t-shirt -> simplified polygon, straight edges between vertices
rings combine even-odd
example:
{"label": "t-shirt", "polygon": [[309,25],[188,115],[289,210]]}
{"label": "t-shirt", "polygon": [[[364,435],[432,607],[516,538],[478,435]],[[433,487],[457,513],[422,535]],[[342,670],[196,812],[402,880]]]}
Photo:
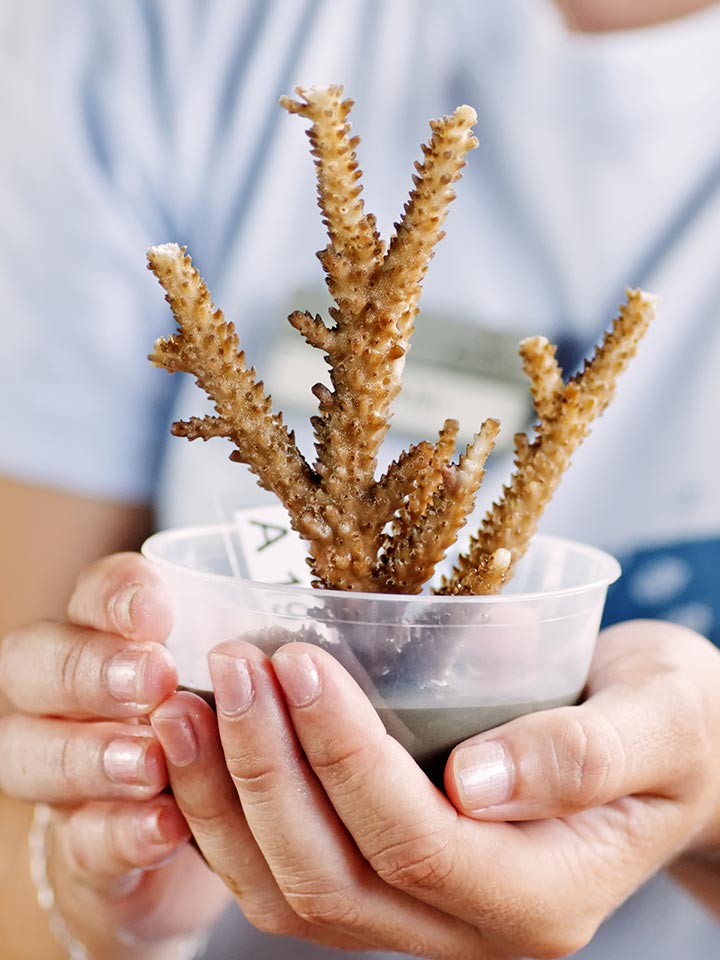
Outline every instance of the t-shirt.
{"label": "t-shirt", "polygon": [[[407,361],[415,392],[394,425],[386,456],[418,435],[432,437],[448,414],[442,398],[455,398],[465,432],[501,411],[508,438],[531,415],[507,346],[534,332],[553,338],[568,373],[576,368],[606,328],[629,286],[641,286],[662,297],[659,315],[619,388],[617,398],[580,451],[543,521],[543,530],[597,544],[618,553],[627,571],[609,595],[606,619],[662,615],[720,639],[720,455],[715,438],[720,417],[720,287],[717,251],[720,232],[720,11],[716,8],[655,28],[590,36],[569,33],[549,0],[395,0],[385,4],[368,0],[156,0],[36,2],[0,7],[0,212],[0,304],[5,344],[0,354],[0,397],[5,409],[0,467],[11,475],[87,494],[134,502],[156,499],[164,525],[216,520],[234,505],[264,497],[243,467],[227,462],[227,443],[190,444],[167,437],[171,419],[204,412],[202,397],[190,380],[151,369],[145,358],[155,339],[173,327],[163,296],[144,264],[144,249],[165,240],[185,243],[260,372],[308,449],[307,412],[313,378],[284,319],[292,309],[314,309],[324,298],[321,270],[313,254],[325,244],[303,123],[275,104],[292,86],[342,82],[351,97],[367,203],[387,236],[401,210],[428,121],[467,101],[477,109],[480,148],[471,155],[426,282],[416,344]],[[606,924],[584,957],[638,956],[704,958],[718,951],[720,931],[701,909],[660,876]],[[322,951],[247,932],[247,957],[320,956]],[[480,512],[508,475],[508,444],[498,454],[480,498]],[[229,956],[215,940],[213,957]]]}

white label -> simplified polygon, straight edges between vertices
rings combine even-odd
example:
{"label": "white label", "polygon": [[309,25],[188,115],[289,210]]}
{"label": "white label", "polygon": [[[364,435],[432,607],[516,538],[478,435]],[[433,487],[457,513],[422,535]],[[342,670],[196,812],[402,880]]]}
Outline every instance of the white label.
{"label": "white label", "polygon": [[306,544],[291,527],[287,513],[280,504],[239,509],[233,512],[233,519],[242,556],[237,558],[240,566],[251,580],[270,584],[311,586],[311,575],[306,560],[308,553]]}

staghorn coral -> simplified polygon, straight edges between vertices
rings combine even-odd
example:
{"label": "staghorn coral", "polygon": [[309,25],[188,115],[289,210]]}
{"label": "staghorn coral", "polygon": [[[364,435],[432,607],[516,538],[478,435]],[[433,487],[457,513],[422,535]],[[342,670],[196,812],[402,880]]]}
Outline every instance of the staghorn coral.
{"label": "staghorn coral", "polygon": [[[494,593],[511,574],[513,567],[526,550],[544,508],[551,499],[574,452],[587,435],[592,421],[604,411],[612,398],[617,380],[632,358],[654,315],[656,299],[640,290],[628,290],[626,303],[583,370],[565,384],[555,360],[555,350],[542,336],[521,342],[520,349],[539,420],[532,443],[523,433],[515,439],[515,471],[503,494],[487,514],[477,535],[472,538],[468,550],[459,558],[450,578],[444,581],[439,593],[476,594]],[[509,553],[507,567],[500,577],[488,562],[500,547]]]}
{"label": "staghorn coral", "polygon": [[[425,270],[442,233],[442,225],[468,151],[478,144],[471,131],[476,117],[471,107],[459,107],[453,115],[431,123],[431,136],[416,167],[413,189],[387,250],[377,234],[374,217],[363,212],[355,148],[358,140],[350,137],[347,119],[352,103],[342,99],[342,87],[296,90],[300,99],[281,98],[281,106],[312,121],[309,134],[316,165],[319,204],[328,230],[329,245],[318,254],[335,305],[330,311],[334,326],[327,326],[321,318],[295,311],[288,320],[311,345],[324,351],[330,367],[331,390],[319,383],[313,389],[321,412],[313,419],[317,457],[312,467],[306,462],[240,350],[234,328],[212,304],[204,282],[183,250],[170,243],[149,250],[149,265],[164,288],[179,327],[178,335],[157,342],[150,360],[166,369],[191,372],[214,403],[217,415],[174,425],[174,432],[189,439],[227,436],[237,446],[231,457],[249,464],[262,486],[274,492],[285,505],[295,529],[307,540],[316,585],[339,589],[375,591],[384,589],[393,562],[382,562],[387,550],[396,555],[400,531],[410,540],[416,524],[429,522],[418,514],[418,504],[434,504],[433,517],[446,517],[444,543],[452,544],[461,523],[457,507],[440,503],[450,490],[463,488],[465,504],[477,488],[488,446],[489,427],[481,430],[482,444],[471,444],[458,465],[452,465],[453,445],[444,431],[435,445],[423,442],[412,448],[376,480],[378,452],[389,427],[391,402],[398,393]],[[445,554],[416,544],[412,552],[424,571],[435,569],[429,558]],[[404,577],[409,592],[419,592],[427,575],[415,583]]]}
{"label": "staghorn coral", "polygon": [[[453,460],[458,427],[454,420],[445,423],[436,442],[422,441],[405,452],[377,479],[378,453],[389,427],[391,403],[399,391],[425,272],[431,259],[468,152],[478,146],[472,131],[476,113],[467,105],[430,124],[431,134],[413,178],[413,188],[387,247],[378,234],[375,217],[364,212],[356,150],[359,139],[350,135],[351,100],[343,100],[341,86],[295,89],[299,99],[281,98],[281,107],[310,121],[308,133],[316,168],[318,199],[329,242],[318,254],[332,299],[330,327],[321,317],[297,311],[287,319],[312,347],[322,350],[330,368],[331,389],[321,383],[312,387],[320,410],[313,420],[316,454],[312,466],[305,459],[240,348],[234,327],[213,305],[208,290],[184,249],[169,243],[148,250],[149,266],[164,288],[179,329],[175,335],[157,341],[150,359],[157,367],[190,373],[214,403],[215,415],[174,424],[173,432],[188,439],[226,437],[236,446],[230,458],[248,465],[262,486],[279,496],[294,527],[307,542],[315,586],[351,591],[418,593],[431,577],[471,512],[500,424],[487,418],[456,464]],[[628,291],[628,304],[583,372],[565,385],[551,345],[543,337],[522,341],[521,353],[539,420],[533,441],[523,434],[515,438],[516,469],[510,483],[438,593],[495,593],[510,576],[575,450],[611,398],[617,378],[633,354],[653,312],[653,299],[638,291]]]}

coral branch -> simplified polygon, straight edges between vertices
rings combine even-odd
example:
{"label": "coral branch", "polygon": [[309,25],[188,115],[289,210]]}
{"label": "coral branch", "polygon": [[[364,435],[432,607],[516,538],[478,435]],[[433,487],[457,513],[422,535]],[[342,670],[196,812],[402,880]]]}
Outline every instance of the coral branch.
{"label": "coral branch", "polygon": [[423,488],[423,500],[427,496],[425,492],[429,473],[434,478],[434,467],[436,456],[436,447],[428,441],[424,441],[403,452],[388,468],[386,472],[372,488],[371,499],[375,503],[379,517],[385,516],[387,523],[402,507],[406,500],[419,497],[418,486]]}
{"label": "coral branch", "polygon": [[[150,248],[148,255],[149,266],[166,291],[167,297],[181,332],[166,340],[158,340],[150,357],[153,363],[171,371],[180,370],[194,374],[199,385],[213,401],[222,422],[233,426],[225,435],[230,437],[263,486],[277,495],[291,513],[304,510],[307,502],[312,500],[315,486],[311,472],[282,421],[282,415],[271,413],[271,403],[253,369],[246,366],[244,355],[240,350],[233,324],[226,322],[221,311],[214,308],[204,282],[183,249],[172,243]],[[217,427],[213,421],[195,419],[190,427],[178,426],[177,431],[191,431],[194,437],[217,436]]]}
{"label": "coral branch", "polygon": [[[341,101],[341,87],[297,90],[302,102],[284,99],[280,102],[287,109],[313,121],[309,133],[316,162],[319,201],[328,230],[329,244],[320,256],[336,306],[330,311],[336,326],[328,328],[309,317],[294,313],[290,322],[312,343],[328,353],[332,391],[320,387],[320,414],[313,418],[317,455],[314,470],[321,480],[322,495],[328,506],[323,515],[333,530],[333,537],[315,558],[315,570],[344,569],[343,584],[355,579],[366,589],[373,587],[373,568],[388,517],[385,503],[374,496],[378,453],[389,426],[391,404],[398,392],[412,325],[402,322],[411,305],[414,312],[425,267],[441,234],[440,227],[454,193],[450,185],[458,179],[467,151],[477,143],[469,133],[475,112],[461,107],[453,116],[434,123],[424,165],[418,165],[418,176],[399,232],[385,261],[372,216],[366,215],[359,197],[359,172],[355,155],[356,138],[350,139],[347,119],[351,101]],[[409,254],[414,258],[405,271],[399,267]],[[423,235],[416,244],[409,236],[417,229]]]}
{"label": "coral branch", "polygon": [[538,336],[521,341],[519,350],[525,372],[529,379],[531,392],[537,416],[541,420],[548,419],[554,416],[564,387],[562,372],[556,360],[556,347],[549,342],[547,338]]}
{"label": "coral branch", "polygon": [[583,371],[571,379],[580,384],[583,391],[594,396],[597,403],[597,415],[603,413],[613,397],[617,379],[624,371],[633,357],[655,314],[659,298],[642,290],[628,288],[626,292],[627,302],[620,307],[619,313],[590,360],[586,361]]}
{"label": "coral branch", "polygon": [[318,200],[330,241],[329,246],[319,256],[323,264],[330,293],[342,312],[355,316],[364,309],[367,301],[367,281],[382,259],[383,249],[373,216],[365,214],[361,194],[360,175],[355,150],[360,138],[349,136],[350,126],[347,119],[353,104],[352,100],[342,100],[343,86],[335,85],[327,88],[297,87],[295,91],[300,101],[281,96],[279,103],[289,113],[298,114],[312,122],[308,135],[317,170]]}
{"label": "coral branch", "polygon": [[416,472],[406,485],[406,499],[393,520],[389,531],[384,538],[381,562],[387,566],[388,556],[392,556],[396,544],[405,540],[420,521],[446,478],[453,475],[452,459],[455,451],[455,443],[460,424],[455,420],[446,420],[435,445],[428,444],[429,456],[423,470]]}
{"label": "coral branch", "polygon": [[201,439],[206,440],[217,437],[232,438],[233,429],[231,424],[221,417],[209,415],[201,418],[192,417],[185,421],[176,421],[172,426],[171,431],[172,435],[185,438],[189,440]]}
{"label": "coral branch", "polygon": [[451,116],[430,122],[432,137],[422,148],[425,160],[416,163],[416,173],[413,178],[414,186],[383,263],[378,295],[385,300],[386,308],[399,313],[398,321],[401,335],[408,336],[414,322],[423,279],[435,247],[444,234],[441,229],[449,206],[455,196],[452,184],[459,179],[468,152],[478,146],[478,139],[472,135],[472,128],[477,120],[476,112],[470,106],[460,106]]}
{"label": "coral branch", "polygon": [[582,372],[567,383],[554,404],[547,399],[554,396],[555,370],[549,368],[547,389],[534,385],[533,392],[540,397],[541,407],[550,411],[548,418],[540,420],[534,441],[530,444],[521,443],[517,447],[516,469],[500,500],[492,507],[466,553],[459,558],[450,579],[443,584],[442,593],[479,592],[476,572],[486,566],[489,558],[500,548],[510,551],[512,559],[505,574],[505,580],[511,576],[513,567],[525,552],[543,511],[553,495],[575,451],[589,431],[592,421],[604,411],[613,396],[618,378],[631,359],[655,312],[656,299],[640,290],[627,290],[627,302]]}
{"label": "coral branch", "polygon": [[445,471],[442,482],[424,513],[404,537],[392,540],[381,560],[378,575],[387,592],[418,593],[432,576],[436,566],[444,557],[454,542],[474,504],[475,497],[483,479],[485,463],[493,447],[500,428],[498,421],[489,418],[482,426],[479,432],[461,457],[458,465]]}
{"label": "coral branch", "polygon": [[[431,134],[413,178],[414,185],[386,253],[373,216],[364,211],[356,149],[359,138],[350,136],[349,115],[353,101],[343,100],[341,86],[296,89],[299,99],[281,98],[283,108],[310,121],[309,135],[316,167],[318,198],[329,240],[319,255],[334,304],[329,310],[332,326],[308,312],[294,311],[288,320],[310,345],[323,352],[330,368],[330,387],[320,382],[312,388],[319,410],[311,420],[315,432],[316,462],[311,469],[240,348],[234,327],[213,305],[205,284],[183,249],[170,243],[149,250],[149,266],[163,286],[179,328],[177,334],[157,341],[150,360],[167,370],[191,373],[214,404],[216,414],[175,423],[173,432],[188,439],[226,437],[235,445],[230,459],[247,464],[265,488],[274,492],[286,507],[293,526],[308,543],[314,585],[336,589],[417,594],[454,541],[472,509],[500,424],[489,418],[455,464],[458,422],[446,421],[435,444],[424,441],[407,450],[376,480],[379,449],[389,428],[392,403],[400,389],[424,275],[442,234],[442,227],[468,152],[478,145],[472,131],[476,111],[461,105],[452,115],[431,122]],[[523,341],[520,350],[538,416],[532,442],[524,433],[515,437],[515,469],[509,483],[439,593],[495,593],[511,575],[574,452],[612,397],[616,380],[633,355],[654,311],[654,300],[640,291],[628,291],[628,301],[585,369],[564,385],[553,346],[541,336]]]}
{"label": "coral branch", "polygon": [[299,332],[311,346],[318,348],[329,354],[332,349],[334,341],[334,331],[327,327],[319,315],[314,316],[307,312],[296,311],[288,316],[289,323]]}

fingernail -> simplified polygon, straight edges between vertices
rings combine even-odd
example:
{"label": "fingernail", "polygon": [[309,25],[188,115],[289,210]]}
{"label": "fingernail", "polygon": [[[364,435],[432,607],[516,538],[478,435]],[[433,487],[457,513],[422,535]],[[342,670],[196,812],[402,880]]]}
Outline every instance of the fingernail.
{"label": "fingernail", "polygon": [[174,766],[183,767],[188,765],[196,759],[199,753],[199,747],[196,735],[190,720],[186,717],[153,715],[151,722],[167,758]]}
{"label": "fingernail", "polygon": [[132,584],[123,591],[115,596],[111,602],[111,614],[112,618],[120,632],[124,634],[128,634],[132,632],[134,626],[132,615],[132,606],[135,598],[141,590],[141,584]]}
{"label": "fingernail", "polygon": [[135,648],[131,647],[115,655],[108,661],[105,670],[105,682],[108,690],[113,697],[120,702],[141,705],[145,705],[145,698],[141,689],[143,676],[143,663],[150,652],[144,647]]}
{"label": "fingernail", "polygon": [[275,672],[287,698],[293,705],[298,706],[308,705],[316,699],[320,692],[321,687],[319,674],[313,661],[307,653],[299,656],[276,653],[272,661]]}
{"label": "fingernail", "polygon": [[489,741],[462,747],[456,751],[453,761],[453,771],[462,805],[467,811],[474,812],[509,801],[512,795],[513,785],[513,771],[512,760],[503,745],[497,741]]}
{"label": "fingernail", "polygon": [[103,756],[103,767],[108,777],[118,783],[135,785],[148,783],[145,767],[145,752],[148,739],[119,738],[107,744]]}
{"label": "fingernail", "polygon": [[254,700],[254,690],[248,665],[245,659],[221,652],[214,652],[209,655],[209,663],[216,700],[216,705],[221,713],[230,716],[239,715],[248,710]]}
{"label": "fingernail", "polygon": [[138,836],[142,843],[164,845],[178,842],[186,838],[189,834],[189,830],[184,819],[178,811],[167,807],[162,807],[158,809],[144,811],[138,816],[136,828]]}

